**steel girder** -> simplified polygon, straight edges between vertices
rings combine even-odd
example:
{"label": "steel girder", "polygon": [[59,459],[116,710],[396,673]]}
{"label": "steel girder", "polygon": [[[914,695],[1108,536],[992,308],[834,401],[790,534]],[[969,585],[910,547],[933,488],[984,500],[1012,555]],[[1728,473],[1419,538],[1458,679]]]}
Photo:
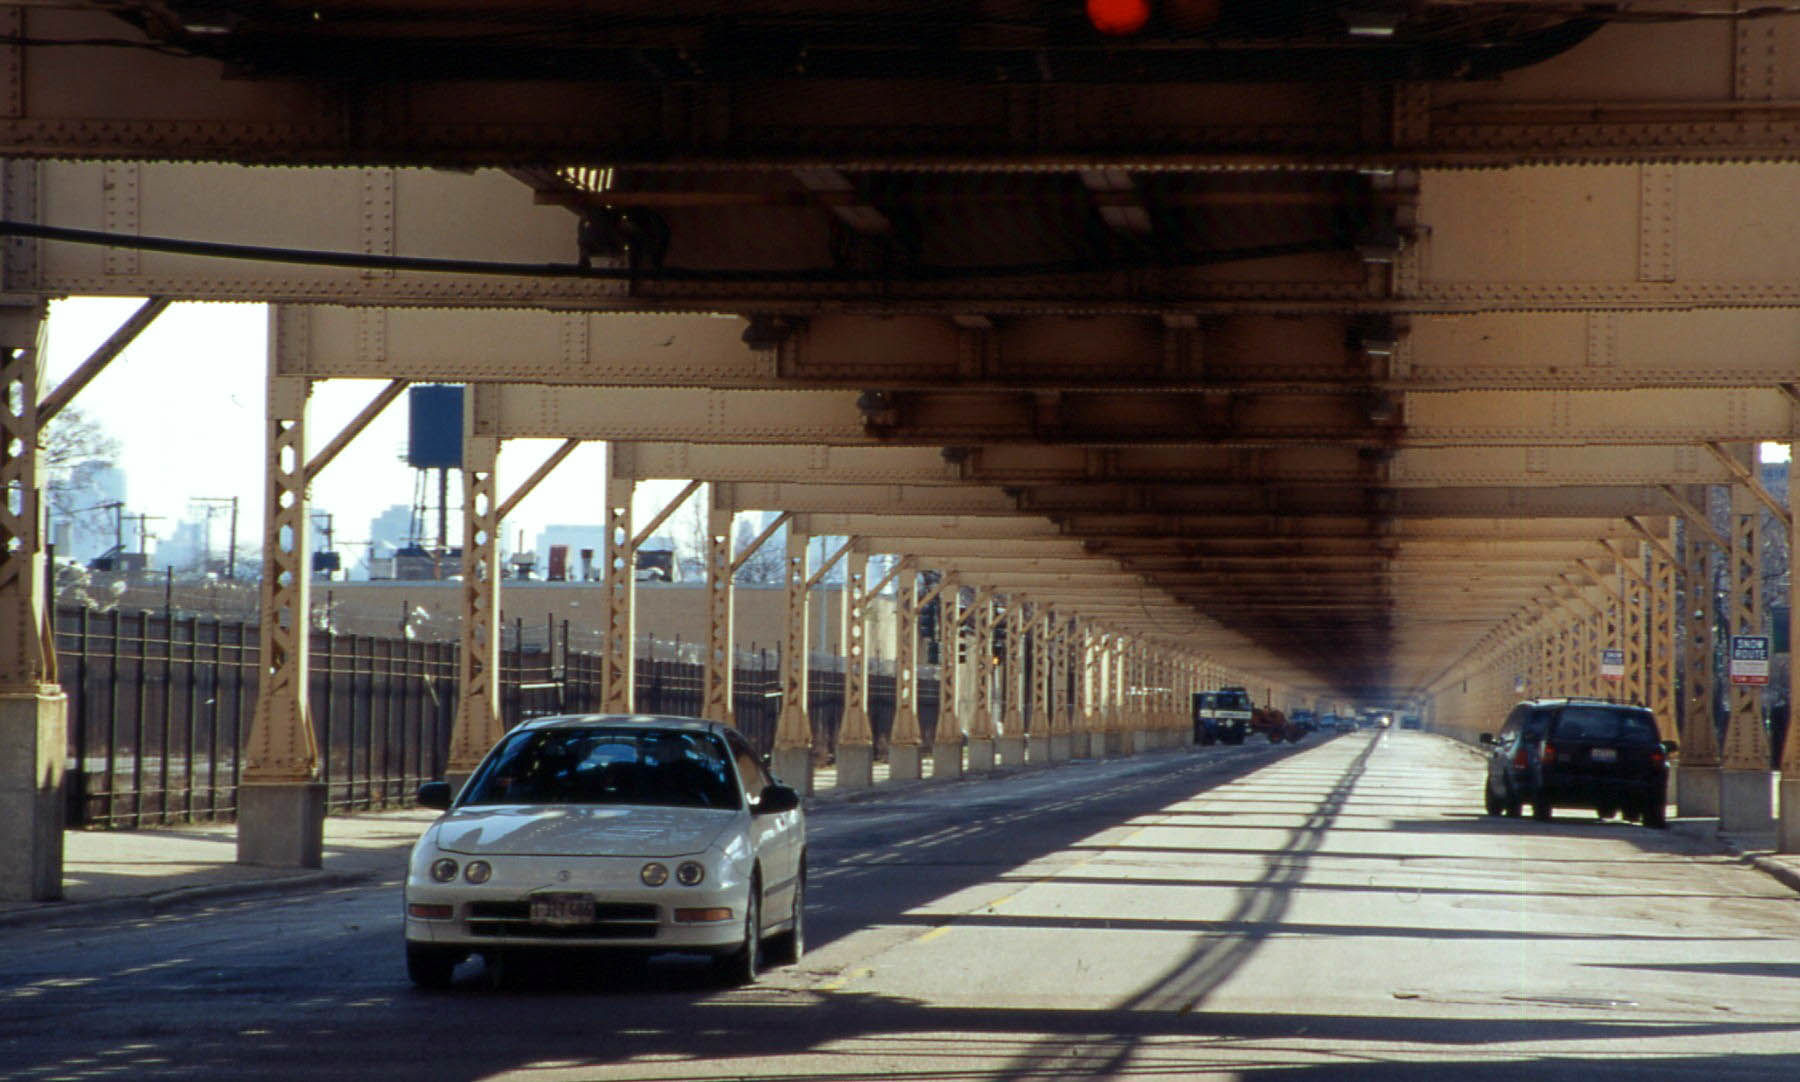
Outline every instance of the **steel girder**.
{"label": "steel girder", "polygon": [[[0,128],[0,147],[13,154],[331,162],[402,161],[442,165],[564,162],[659,167],[696,161],[808,166],[1129,168],[1270,163],[1432,161],[1478,164],[1646,158],[1791,157],[1800,138],[1795,86],[1800,29],[1788,18],[1609,25],[1576,24],[1519,57],[1543,62],[1503,74],[1483,69],[1481,81],[1390,82],[1374,70],[1338,82],[1190,82],[1178,96],[1134,65],[1108,64],[1093,81],[1042,82],[1042,65],[1004,82],[894,74],[886,78],[821,77],[778,68],[742,87],[722,77],[633,64],[585,62],[559,81],[496,69],[479,78],[343,79],[370,69],[370,57],[352,51],[335,72],[305,19],[282,24],[263,52],[245,51],[233,34],[182,37],[180,20],[140,24],[175,29],[161,40],[99,11],[26,6],[1,10],[15,43],[2,56],[10,104]],[[207,55],[234,57],[232,80],[222,60],[173,55],[197,43]],[[97,41],[130,43],[135,37],[145,48],[24,43]],[[1048,71],[1080,59],[1049,50]],[[601,82],[592,72],[614,70],[620,78]]]}

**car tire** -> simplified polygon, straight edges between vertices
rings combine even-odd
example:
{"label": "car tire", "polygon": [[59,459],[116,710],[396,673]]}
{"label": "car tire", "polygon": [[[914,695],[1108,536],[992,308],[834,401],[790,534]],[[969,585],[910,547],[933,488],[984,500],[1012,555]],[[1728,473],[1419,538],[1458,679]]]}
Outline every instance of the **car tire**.
{"label": "car tire", "polygon": [[1532,817],[1536,820],[1541,822],[1552,820],[1554,809],[1552,803],[1546,799],[1540,798],[1532,801]]}
{"label": "car tire", "polygon": [[793,905],[789,930],[770,938],[767,946],[768,958],[771,964],[792,965],[799,962],[805,951],[804,909],[806,877],[804,863],[802,863],[793,891]]}
{"label": "car tire", "polygon": [[406,945],[406,965],[408,977],[416,987],[429,990],[444,990],[451,986],[455,968],[463,959],[465,952],[460,950],[409,942]]}
{"label": "car tire", "polygon": [[1618,813],[1618,809],[1608,805],[1602,805],[1595,808],[1596,817],[1601,820],[1608,820]]}
{"label": "car tire", "polygon": [[760,877],[753,877],[750,884],[746,906],[743,941],[737,949],[716,959],[717,972],[723,982],[732,986],[744,986],[752,984],[757,980],[762,951],[761,928],[761,888]]}
{"label": "car tire", "polygon": [[1490,786],[1484,786],[1484,803],[1486,816],[1499,816],[1504,812],[1505,808],[1504,802],[1495,794]]}
{"label": "car tire", "polygon": [[1642,821],[1644,826],[1655,829],[1666,829],[1667,825],[1666,810],[1666,795],[1658,791],[1645,801],[1642,811]]}

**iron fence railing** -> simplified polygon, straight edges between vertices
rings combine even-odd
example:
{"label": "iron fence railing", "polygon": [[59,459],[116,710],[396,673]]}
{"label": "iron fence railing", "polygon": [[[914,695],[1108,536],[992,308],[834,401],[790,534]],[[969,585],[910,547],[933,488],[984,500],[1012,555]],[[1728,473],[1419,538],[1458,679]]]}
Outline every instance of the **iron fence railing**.
{"label": "iron fence railing", "polygon": [[[68,821],[73,825],[126,829],[232,817],[259,685],[260,651],[257,624],[202,616],[64,608],[56,612],[55,635],[62,684],[69,697]],[[310,642],[309,696],[328,808],[336,813],[409,805],[419,783],[443,775],[458,696],[458,644],[320,632]],[[520,631],[501,655],[501,718],[508,727],[533,716],[599,710],[600,655],[569,650],[567,632],[534,642]],[[772,751],[781,704],[779,658],[771,650],[742,653],[734,670],[734,721],[755,748]],[[637,657],[635,710],[645,713],[697,716],[702,710],[702,666],[676,658]],[[843,672],[816,658],[809,676],[809,714],[821,760],[835,747],[844,701]],[[893,720],[895,679],[890,675],[870,675],[870,716],[878,748],[885,748]],[[921,679],[918,690],[920,725],[928,744],[936,734],[936,680]]]}

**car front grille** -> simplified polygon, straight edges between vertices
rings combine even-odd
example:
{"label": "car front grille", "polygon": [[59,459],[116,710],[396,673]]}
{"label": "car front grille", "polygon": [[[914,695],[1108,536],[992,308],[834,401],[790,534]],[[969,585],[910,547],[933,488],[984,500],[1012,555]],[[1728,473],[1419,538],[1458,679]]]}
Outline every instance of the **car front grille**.
{"label": "car front grille", "polygon": [[479,936],[518,938],[642,940],[656,938],[660,920],[658,906],[630,903],[597,903],[595,921],[587,924],[565,925],[532,924],[529,919],[530,903],[526,901],[485,901],[470,903],[467,916],[470,933]]}

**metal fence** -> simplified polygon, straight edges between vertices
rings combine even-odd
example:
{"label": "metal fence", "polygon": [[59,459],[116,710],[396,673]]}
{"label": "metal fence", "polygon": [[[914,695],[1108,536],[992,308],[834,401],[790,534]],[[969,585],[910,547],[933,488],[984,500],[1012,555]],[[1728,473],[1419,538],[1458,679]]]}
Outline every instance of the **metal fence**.
{"label": "metal fence", "polygon": [[[68,820],[71,825],[120,828],[232,818],[261,673],[257,624],[208,617],[66,608],[56,612],[55,630],[62,686],[70,698]],[[458,644],[314,632],[311,641],[309,694],[328,809],[343,812],[407,805],[420,782],[443,776],[458,694]],[[551,637],[538,644],[517,633],[500,662],[502,719],[508,727],[525,718],[599,709],[600,655],[567,650]],[[772,750],[780,704],[779,658],[771,651],[741,655],[734,671],[735,722],[756,749]],[[636,711],[696,716],[702,708],[702,672],[699,663],[643,656],[636,659]],[[821,760],[834,748],[843,712],[843,673],[815,659],[809,678],[809,714]],[[878,749],[886,747],[894,710],[894,676],[870,675],[870,714]],[[936,731],[936,681],[921,679],[918,691],[919,720],[928,744]]]}

